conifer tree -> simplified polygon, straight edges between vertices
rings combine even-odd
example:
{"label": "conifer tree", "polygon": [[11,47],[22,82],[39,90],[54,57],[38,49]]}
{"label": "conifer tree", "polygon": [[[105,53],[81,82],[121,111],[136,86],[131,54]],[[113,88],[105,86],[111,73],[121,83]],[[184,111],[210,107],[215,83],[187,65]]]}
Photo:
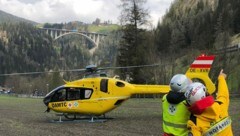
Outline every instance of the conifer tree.
{"label": "conifer tree", "polygon": [[[120,23],[121,21],[123,35],[121,41],[120,39],[119,52],[117,57],[117,61],[119,66],[140,65],[145,63],[143,58],[142,53],[145,50],[141,48],[141,44],[144,39],[143,34],[145,31],[142,27],[148,23],[148,16],[149,18],[148,10],[144,9],[143,5],[146,3],[146,0],[121,0],[122,4],[120,6],[121,10],[122,9],[120,17]],[[123,75],[120,75],[124,77],[127,74],[132,78],[134,83],[137,83],[142,82],[136,78],[140,76],[139,69],[132,69],[125,71],[121,71]]]}

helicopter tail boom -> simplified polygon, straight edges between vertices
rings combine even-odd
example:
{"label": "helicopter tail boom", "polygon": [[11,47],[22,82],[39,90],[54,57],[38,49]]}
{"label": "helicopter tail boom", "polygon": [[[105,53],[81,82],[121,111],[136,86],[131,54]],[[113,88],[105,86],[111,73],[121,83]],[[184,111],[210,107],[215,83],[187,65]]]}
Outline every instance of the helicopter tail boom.
{"label": "helicopter tail boom", "polygon": [[133,88],[132,94],[159,94],[168,93],[170,89],[169,85],[134,85],[134,90]]}
{"label": "helicopter tail boom", "polygon": [[[186,73],[186,76],[194,81],[196,81],[196,80],[203,83],[207,88],[208,89],[208,93],[213,94],[216,89],[215,85],[209,77],[209,73],[213,62],[215,58],[215,56],[213,55],[209,56],[205,55],[201,55],[197,57],[190,66]],[[169,85],[134,85],[133,94],[147,94],[168,93],[170,89]]]}

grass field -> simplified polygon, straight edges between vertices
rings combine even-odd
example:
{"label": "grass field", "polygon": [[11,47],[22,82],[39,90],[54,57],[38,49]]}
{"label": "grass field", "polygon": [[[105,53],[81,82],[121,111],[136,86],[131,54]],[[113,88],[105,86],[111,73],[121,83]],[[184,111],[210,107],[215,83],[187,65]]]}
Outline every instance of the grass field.
{"label": "grass field", "polygon": [[[103,123],[75,122],[53,123],[50,121],[57,118],[54,113],[55,112],[45,113],[44,112],[46,109],[45,105],[42,103],[42,99],[22,98],[3,96],[0,95],[0,135],[7,136],[31,136],[35,135],[42,136],[49,136],[78,135],[90,136],[94,135],[97,136],[99,135],[104,136],[108,135],[110,136],[114,135],[123,136],[147,136],[151,135],[153,136],[162,135],[162,122],[161,103],[161,99],[131,99],[122,104],[120,107],[105,115],[108,117],[114,118]],[[235,98],[231,100],[229,112],[231,116],[233,121],[232,125],[235,136],[240,136],[240,98]]]}

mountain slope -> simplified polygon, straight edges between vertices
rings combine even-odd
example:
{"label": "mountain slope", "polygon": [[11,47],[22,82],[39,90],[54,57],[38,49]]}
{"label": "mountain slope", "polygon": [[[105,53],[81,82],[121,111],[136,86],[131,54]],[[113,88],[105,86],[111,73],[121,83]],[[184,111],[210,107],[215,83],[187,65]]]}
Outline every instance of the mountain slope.
{"label": "mountain slope", "polygon": [[[178,0],[173,3],[156,30],[155,38],[156,45],[159,51],[167,56],[171,56],[176,60],[174,63],[178,64],[182,63],[182,65],[188,64],[188,60],[178,61],[177,59],[182,57],[181,53],[189,57],[202,53],[209,54],[213,54],[217,55],[212,74],[216,79],[219,72],[222,67],[228,75],[228,84],[229,88],[232,92],[230,93],[240,93],[236,91],[240,89],[239,81],[240,79],[239,60],[239,52],[225,51],[222,53],[217,53],[216,51],[223,48],[234,45],[239,44],[240,26],[240,16],[239,18],[240,10],[239,8],[240,4],[240,0],[200,0],[196,1],[192,0]],[[175,71],[182,68],[181,64],[179,67],[174,69]]]}
{"label": "mountain slope", "polygon": [[0,24],[5,22],[10,23],[8,22],[12,23],[23,22],[29,23],[34,25],[38,24],[36,22],[32,21],[22,18],[12,15],[1,10],[0,11]]}

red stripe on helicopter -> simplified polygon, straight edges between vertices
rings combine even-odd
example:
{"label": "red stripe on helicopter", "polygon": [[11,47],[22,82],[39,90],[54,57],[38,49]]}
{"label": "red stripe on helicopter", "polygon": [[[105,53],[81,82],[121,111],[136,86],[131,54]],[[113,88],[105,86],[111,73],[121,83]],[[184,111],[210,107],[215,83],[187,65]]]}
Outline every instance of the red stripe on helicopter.
{"label": "red stripe on helicopter", "polygon": [[191,67],[192,68],[211,68],[211,65],[203,65],[199,64],[201,65],[196,64],[192,64]]}
{"label": "red stripe on helicopter", "polygon": [[193,68],[211,68],[211,66],[215,57],[216,56],[206,56],[202,55],[200,56],[196,59],[194,61],[191,65],[190,67]]}
{"label": "red stripe on helicopter", "polygon": [[202,55],[198,57],[194,60],[212,60],[213,61],[215,57],[214,55],[210,56],[206,56]]}

